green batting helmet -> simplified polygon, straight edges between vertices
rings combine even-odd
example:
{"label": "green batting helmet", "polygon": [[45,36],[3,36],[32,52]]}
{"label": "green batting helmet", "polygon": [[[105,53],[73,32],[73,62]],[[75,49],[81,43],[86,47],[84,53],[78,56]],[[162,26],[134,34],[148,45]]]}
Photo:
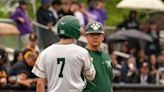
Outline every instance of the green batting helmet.
{"label": "green batting helmet", "polygon": [[99,22],[95,21],[91,21],[93,22],[88,23],[86,27],[86,33],[85,31],[86,34],[95,33],[100,33],[104,34],[104,32],[103,25]]}
{"label": "green batting helmet", "polygon": [[80,24],[77,18],[73,16],[67,15],[69,16],[65,16],[60,19],[57,24],[57,31],[59,35],[63,35],[69,37],[77,39],[80,37]]}

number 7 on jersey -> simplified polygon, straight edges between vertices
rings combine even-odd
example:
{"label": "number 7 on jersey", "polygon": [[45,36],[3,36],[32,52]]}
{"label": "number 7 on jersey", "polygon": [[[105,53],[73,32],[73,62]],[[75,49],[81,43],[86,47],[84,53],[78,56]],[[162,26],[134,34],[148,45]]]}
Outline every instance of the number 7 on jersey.
{"label": "number 7 on jersey", "polygon": [[61,69],[59,74],[59,78],[63,77],[63,72],[62,74],[65,63],[65,58],[57,58],[57,64],[63,63],[62,64]]}

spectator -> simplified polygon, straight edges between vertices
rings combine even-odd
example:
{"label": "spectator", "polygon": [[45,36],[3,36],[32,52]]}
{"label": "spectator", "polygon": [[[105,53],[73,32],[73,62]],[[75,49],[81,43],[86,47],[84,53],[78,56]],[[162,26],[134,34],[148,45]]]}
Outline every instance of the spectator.
{"label": "spectator", "polygon": [[52,44],[55,42],[54,35],[55,34],[51,31],[52,29],[52,28],[56,22],[55,18],[54,17],[52,12],[48,10],[50,4],[49,0],[41,0],[41,5],[37,11],[36,14],[38,24],[39,23],[43,25],[48,26],[49,29],[48,30],[43,28],[39,28],[38,33],[39,42],[39,46],[42,50],[43,47],[43,49]]}
{"label": "spectator", "polygon": [[29,73],[27,71],[23,70],[21,70],[15,77],[14,75],[9,77],[8,79],[10,84],[13,85],[21,85],[26,87],[30,87],[32,82],[32,80],[28,79]]}
{"label": "spectator", "polygon": [[24,86],[30,87],[32,83],[35,83],[36,81],[36,76],[31,73],[31,71],[34,65],[37,58],[37,54],[33,52],[30,52],[26,58],[25,57],[24,61],[15,63],[13,66],[11,74],[10,73],[11,77],[9,79],[11,83],[16,83],[20,84]]}
{"label": "spectator", "polygon": [[163,84],[164,84],[164,70],[162,73],[161,71],[160,78],[160,83]]}
{"label": "spectator", "polygon": [[146,55],[144,51],[144,49],[140,49],[140,52],[139,50],[136,62],[136,66],[138,69],[139,70],[144,62],[148,63],[148,61]]}
{"label": "spectator", "polygon": [[104,22],[107,18],[107,14],[105,8],[105,0],[98,0],[96,7],[96,8],[99,13],[101,17],[100,23],[101,22],[104,26]]}
{"label": "spectator", "polygon": [[81,6],[80,10],[82,13],[84,17],[85,26],[86,25],[88,25],[86,24],[90,22],[93,21],[93,17],[92,16],[86,9],[85,5],[82,3],[81,3],[80,7]]}
{"label": "spectator", "polygon": [[158,68],[157,58],[155,54],[151,54],[153,55],[150,55],[150,67],[149,65],[150,69],[150,73],[153,77],[155,80]]}
{"label": "spectator", "polygon": [[138,51],[136,47],[133,47],[129,48],[129,54],[132,56],[136,59],[136,58]]}
{"label": "spectator", "polygon": [[[120,24],[118,26],[119,29],[139,29],[139,23],[137,19],[137,11],[131,10],[129,14],[129,17],[126,19]],[[140,47],[138,39],[130,38],[132,39],[128,39],[128,44],[129,42],[130,47],[134,47],[138,50]]]}
{"label": "spectator", "polygon": [[50,12],[51,10],[53,14],[55,19],[56,19],[56,23],[59,19],[59,17],[58,13],[62,8],[62,4],[61,0],[53,0],[50,8]]}
{"label": "spectator", "polygon": [[[129,52],[128,42],[125,42],[121,44],[120,51],[121,52],[128,54]],[[123,65],[127,60],[127,58],[122,57],[118,56],[117,59],[119,64]]]}
{"label": "spectator", "polygon": [[89,13],[90,13],[90,14],[93,18],[93,20],[95,20],[99,22],[101,21],[101,16],[99,12],[98,12],[96,8],[96,4],[95,0],[87,0],[88,7],[86,11]]}
{"label": "spectator", "polygon": [[26,47],[23,52],[23,58],[26,58],[30,52],[34,52],[38,54],[39,54],[39,50],[40,52],[39,48],[36,43],[37,39],[37,37],[35,33],[32,33],[29,38],[29,41]]}
{"label": "spectator", "polygon": [[70,1],[66,0],[63,0],[62,9],[58,12],[59,18],[60,18],[67,15],[74,15],[73,12],[70,11],[70,5],[71,5]]}
{"label": "spectator", "polygon": [[157,24],[153,21],[151,21],[149,25],[149,30],[148,34],[153,38],[153,41],[152,42],[148,42],[146,45],[146,52],[148,55],[153,54],[154,54],[158,55],[160,52],[159,38],[159,31],[157,29]]}
{"label": "spectator", "polygon": [[164,67],[164,53],[161,53],[158,57],[158,66],[159,68]]}
{"label": "spectator", "polygon": [[14,52],[14,59],[11,63],[11,68],[16,62],[20,62],[23,61],[23,55],[22,51],[15,50],[17,51]]}
{"label": "spectator", "polygon": [[4,64],[6,56],[7,56],[7,54],[4,49],[1,49],[0,47],[0,86],[3,85],[5,85],[7,82],[7,72],[6,72]]}
{"label": "spectator", "polygon": [[28,0],[19,0],[19,6],[17,7],[15,12],[11,14],[11,19],[12,19],[17,23],[17,27],[20,32],[20,38],[24,44],[25,46],[26,44],[26,43],[28,40],[29,33],[30,34],[34,31],[32,27],[32,25],[27,13],[28,4]]}
{"label": "spectator", "polygon": [[138,74],[136,67],[135,58],[134,57],[130,57],[127,62],[128,66],[128,71],[127,75],[129,83],[135,83],[136,81],[135,80],[137,76],[137,72]]}
{"label": "spectator", "polygon": [[124,53],[128,53],[127,54],[129,53],[129,49],[128,42],[125,42],[121,44],[121,48],[120,51]]}
{"label": "spectator", "polygon": [[149,72],[149,68],[148,63],[144,62],[143,64],[142,62],[142,65],[140,69],[140,73],[137,78],[137,82],[141,84],[146,84],[153,83],[154,79],[152,77]]}
{"label": "spectator", "polygon": [[[62,1],[60,0],[52,0],[51,7],[49,8],[50,12],[51,10],[53,14],[56,21],[55,20],[55,25],[57,23],[60,17],[59,18],[58,12],[60,12],[62,8]],[[54,34],[54,41],[57,42],[59,41],[59,38],[57,34]]]}
{"label": "spectator", "polygon": [[129,17],[126,19],[120,24],[118,26],[119,29],[125,28],[126,29],[139,29],[139,23],[137,19],[137,12],[133,10],[131,10],[129,14]]}
{"label": "spectator", "polygon": [[120,70],[122,67],[122,65],[118,63],[117,58],[117,57],[114,53],[114,51],[111,51],[110,54],[111,59],[113,67],[113,74],[115,75],[113,81],[115,83],[119,83],[120,81],[121,74]]}
{"label": "spectator", "polygon": [[80,26],[82,26],[82,28],[85,24],[84,21],[84,17],[81,11],[80,10],[80,3],[76,2],[72,2],[71,4],[71,8],[70,9],[74,14],[74,15],[79,21],[80,22]]}
{"label": "spectator", "polygon": [[121,82],[126,83],[134,83],[135,82],[134,78],[135,79],[137,72],[136,70],[134,58],[130,57],[132,58],[128,58],[127,61],[122,62],[121,66],[122,65],[120,72],[121,70]]}

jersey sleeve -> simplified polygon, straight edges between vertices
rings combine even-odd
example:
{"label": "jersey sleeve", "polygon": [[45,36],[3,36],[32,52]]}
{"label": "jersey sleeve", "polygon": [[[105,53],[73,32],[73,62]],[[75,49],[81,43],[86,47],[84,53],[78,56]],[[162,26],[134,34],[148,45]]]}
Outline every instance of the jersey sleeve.
{"label": "jersey sleeve", "polygon": [[85,53],[87,54],[83,55],[83,63],[84,61],[83,71],[82,71],[84,75],[85,75],[88,80],[93,80],[95,77],[96,72],[94,67],[92,63],[92,59],[89,54],[90,53]]}
{"label": "jersey sleeve", "polygon": [[36,62],[32,70],[32,74],[33,73],[38,77],[42,78],[46,78],[46,73],[45,70],[46,72],[45,64],[46,60],[46,56],[45,53],[41,53]]}

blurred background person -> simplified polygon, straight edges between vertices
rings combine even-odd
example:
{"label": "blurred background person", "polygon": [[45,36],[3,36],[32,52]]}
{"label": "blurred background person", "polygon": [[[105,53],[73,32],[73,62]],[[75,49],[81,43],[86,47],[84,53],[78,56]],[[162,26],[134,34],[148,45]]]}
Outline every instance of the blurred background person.
{"label": "blurred background person", "polygon": [[[96,6],[97,2],[94,0],[87,0],[87,4],[88,6],[86,10],[92,17],[92,19],[97,21],[100,22],[101,20],[101,16],[99,12],[97,11]],[[88,22],[87,21],[87,23],[88,23]]]}
{"label": "blurred background person", "polygon": [[137,11],[133,10],[132,9],[129,13],[129,15],[127,19],[126,19],[116,27],[120,28],[119,29],[125,28],[126,29],[139,29],[139,22],[137,18],[138,18]]}
{"label": "blurred background person", "polygon": [[153,41],[151,42],[147,42],[145,49],[146,49],[146,53],[149,55],[153,54],[158,55],[161,51],[159,41],[159,31],[157,29],[157,25],[154,21],[150,21],[149,26],[148,34],[152,37]]}
{"label": "blurred background person", "polygon": [[75,1],[71,3],[71,5],[70,9],[74,14],[75,17],[79,20],[81,28],[82,26],[83,28],[85,24],[84,21],[84,17],[81,11],[80,10],[81,4],[79,2]]}
{"label": "blurred background person", "polygon": [[144,84],[142,85],[153,83],[155,81],[152,77],[149,70],[149,64],[145,62],[143,63],[142,63],[139,74],[137,78],[137,83]]}
{"label": "blurred background person", "polygon": [[115,55],[114,51],[112,51],[109,53],[110,55],[113,67],[113,73],[114,77],[113,82],[115,83],[119,83],[120,81],[121,74],[120,70],[122,67],[122,65],[118,63],[117,59],[117,55]]}
{"label": "blurred background person", "polygon": [[18,62],[22,62],[24,58],[23,57],[23,52],[20,50],[15,50],[13,53],[13,60],[8,62],[6,63],[8,64],[5,64],[6,69],[8,74],[10,74],[12,71],[13,65]]}
{"label": "blurred background person", "polygon": [[15,75],[9,76],[8,80],[10,85],[16,85],[22,87],[22,86],[25,87],[30,87],[32,82],[32,80],[28,79],[29,73],[28,72],[24,70],[19,70],[21,71],[16,74],[18,75]]}
{"label": "blurred background person", "polygon": [[158,68],[160,68],[164,67],[164,53],[162,52],[158,57]]}
{"label": "blurred background person", "polygon": [[107,18],[107,14],[105,8],[105,0],[98,0],[96,7],[96,8],[99,13],[101,17],[100,24],[101,22],[104,26],[104,23]]}
{"label": "blurred background person", "polygon": [[4,65],[6,57],[7,57],[7,54],[5,50],[1,48],[0,49],[0,86],[5,85],[7,82],[7,73]]}
{"label": "blurred background person", "polygon": [[[24,85],[25,86],[30,87],[32,83],[36,83],[36,76],[34,74],[33,75],[31,71],[33,67],[38,56],[35,52],[30,52],[27,56],[22,62],[18,62],[13,65],[10,75],[11,77],[9,79],[12,84],[15,79],[16,81],[16,79],[18,80],[16,82]],[[21,80],[22,79],[18,79],[17,78],[21,77],[23,79]],[[24,75],[22,74],[23,72],[24,74]]]}
{"label": "blurred background person", "polygon": [[[129,13],[129,14],[128,18],[127,18],[116,27],[122,31],[124,30],[127,31],[131,31],[128,29],[134,30],[132,29],[140,31],[139,30],[139,26],[138,15],[137,11],[133,10],[132,9]],[[137,52],[140,48],[140,44],[138,39],[131,38],[129,39],[128,40],[128,41],[130,48],[136,48]]]}
{"label": "blurred background person", "polygon": [[60,18],[67,15],[73,15],[74,16],[73,12],[70,10],[71,2],[72,1],[66,0],[62,0],[62,8],[58,13],[59,18]]}
{"label": "blurred background person", "polygon": [[19,4],[19,5],[16,9],[16,11],[12,13],[10,17],[12,18],[10,19],[12,19],[17,23],[17,27],[20,32],[20,38],[22,41],[24,46],[25,46],[28,40],[29,35],[35,30],[32,28],[32,26],[31,21],[28,15],[27,11],[29,2],[27,1],[29,0],[18,0]]}
{"label": "blurred background person", "polygon": [[52,0],[51,7],[49,8],[50,12],[51,10],[53,14],[55,19],[56,19],[56,23],[59,19],[59,17],[58,12],[61,11],[62,7],[62,1],[60,0]]}
{"label": "blurred background person", "polygon": [[164,71],[162,73],[161,71],[160,77],[160,81],[159,79],[160,83],[160,84],[164,84]]}
{"label": "blurred background person", "polygon": [[[150,56],[150,60],[149,65],[150,73],[154,81],[156,78],[156,75],[158,70],[158,66],[157,57],[155,54],[151,54]],[[154,82],[154,83],[155,83],[156,82]]]}
{"label": "blurred background person", "polygon": [[140,51],[138,53],[136,61],[136,66],[138,70],[139,70],[144,62],[148,63],[148,59],[144,50],[145,49],[140,49]]}
{"label": "blurred background person", "polygon": [[39,55],[40,50],[37,44],[36,45],[37,39],[37,35],[34,33],[33,33],[29,36],[29,40],[24,50],[23,51],[23,58],[26,58],[30,52],[34,52],[38,54],[36,55]]}
{"label": "blurred background person", "polygon": [[53,13],[49,10],[50,2],[49,0],[41,0],[41,5],[38,9],[36,13],[37,22],[43,25],[48,26],[48,30],[43,28],[39,28],[38,33],[39,44],[39,48],[44,49],[49,46],[55,42],[54,34],[55,33],[51,31],[52,29],[52,28],[56,22],[56,18],[55,20]]}
{"label": "blurred background person", "polygon": [[81,3],[80,7],[81,5],[80,10],[81,11],[84,17],[84,21],[86,27],[87,23],[91,22],[93,19],[92,15],[86,10],[86,7],[84,3]]}
{"label": "blurred background person", "polygon": [[[51,10],[56,21],[55,20],[54,25],[57,23],[60,18],[58,13],[61,11],[62,7],[62,1],[60,0],[52,0],[51,7],[49,8],[50,12]],[[59,40],[59,38],[57,34],[54,34],[54,38],[55,40],[53,41],[58,42]]]}
{"label": "blurred background person", "polygon": [[23,60],[23,52],[19,50],[15,50],[14,54],[14,58],[12,62],[11,63],[11,67],[17,62],[22,62]]}

